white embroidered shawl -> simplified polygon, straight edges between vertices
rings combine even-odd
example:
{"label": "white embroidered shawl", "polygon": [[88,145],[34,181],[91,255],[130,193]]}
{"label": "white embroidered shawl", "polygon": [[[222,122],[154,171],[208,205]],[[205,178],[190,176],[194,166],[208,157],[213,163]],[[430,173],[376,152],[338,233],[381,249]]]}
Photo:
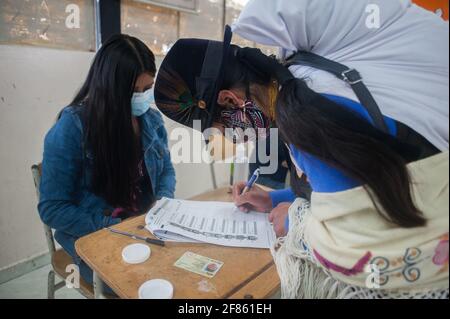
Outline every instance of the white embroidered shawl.
{"label": "white embroidered shawl", "polygon": [[[381,294],[414,295],[423,296],[435,291],[448,291],[449,283],[449,153],[445,152],[427,159],[410,164],[408,168],[413,180],[413,193],[415,202],[428,221],[426,227],[407,229],[401,228],[388,222],[380,216],[365,189],[361,187],[340,193],[326,194],[313,193],[310,206],[300,199],[291,207],[290,216],[291,222],[288,236],[280,240],[278,249],[272,251],[282,280],[283,296],[287,298],[310,297],[348,297],[354,295],[367,296],[368,292]],[[317,266],[324,270],[318,272]]]}

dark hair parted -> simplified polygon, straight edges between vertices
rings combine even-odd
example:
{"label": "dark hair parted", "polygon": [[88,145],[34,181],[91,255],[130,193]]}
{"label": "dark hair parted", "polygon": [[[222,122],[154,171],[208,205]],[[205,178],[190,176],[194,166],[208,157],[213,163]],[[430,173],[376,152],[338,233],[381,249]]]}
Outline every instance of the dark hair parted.
{"label": "dark hair parted", "polygon": [[371,125],[360,115],[330,100],[308,88],[305,82],[299,79],[293,79],[284,84],[277,98],[276,119],[281,135],[285,142],[294,146],[302,151],[313,155],[364,185],[380,214],[389,221],[402,227],[409,228],[424,226],[426,222],[422,214],[414,204],[411,191],[412,182],[406,164],[416,157],[416,148],[402,142],[390,135],[382,132]]}
{"label": "dark hair parted", "polygon": [[132,203],[132,192],[133,180],[136,176],[140,147],[139,140],[133,129],[131,107],[131,101],[136,81],[141,74],[148,73],[153,76],[156,72],[155,59],[154,55],[144,43],[136,38],[125,35],[115,35],[105,42],[96,55],[88,74],[87,78],[71,104],[76,105],[83,104],[86,125],[84,129],[86,142],[93,155],[92,190],[95,194],[102,197],[111,205],[117,207],[130,207]]}

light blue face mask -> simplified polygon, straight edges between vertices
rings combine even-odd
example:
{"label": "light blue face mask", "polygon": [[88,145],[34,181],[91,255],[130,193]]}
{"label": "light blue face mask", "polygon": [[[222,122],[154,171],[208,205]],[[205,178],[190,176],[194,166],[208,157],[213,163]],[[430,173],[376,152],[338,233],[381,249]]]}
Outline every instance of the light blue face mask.
{"label": "light blue face mask", "polygon": [[151,104],[155,104],[154,92],[152,88],[142,93],[134,93],[132,99],[131,103],[132,113],[133,116],[139,117],[145,114],[150,108]]}

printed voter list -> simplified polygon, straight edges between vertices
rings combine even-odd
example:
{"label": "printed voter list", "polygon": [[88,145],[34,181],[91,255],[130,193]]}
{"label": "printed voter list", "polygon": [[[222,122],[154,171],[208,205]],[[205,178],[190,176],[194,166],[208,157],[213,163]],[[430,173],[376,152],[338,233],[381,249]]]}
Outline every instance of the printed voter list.
{"label": "printed voter list", "polygon": [[163,198],[150,210],[146,217],[146,228],[157,237],[165,241],[200,243],[201,242],[224,246],[267,249],[273,246],[276,238],[273,228],[268,218],[268,214],[260,213],[256,212],[244,213],[237,210],[233,203],[217,202],[200,202]]}

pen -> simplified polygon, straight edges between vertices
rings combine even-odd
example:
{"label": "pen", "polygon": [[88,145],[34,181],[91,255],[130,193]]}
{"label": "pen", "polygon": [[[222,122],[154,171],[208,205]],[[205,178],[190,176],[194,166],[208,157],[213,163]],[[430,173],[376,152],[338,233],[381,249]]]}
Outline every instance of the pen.
{"label": "pen", "polygon": [[136,240],[141,240],[147,242],[148,244],[152,244],[160,246],[165,246],[165,242],[164,241],[141,236],[129,233],[116,230],[108,227],[107,229],[111,232],[117,234],[118,234],[132,238]]}
{"label": "pen", "polygon": [[243,191],[241,195],[245,194],[246,193],[251,190],[253,186],[254,186],[260,175],[260,168],[256,169],[249,181],[248,181],[246,186]]}

